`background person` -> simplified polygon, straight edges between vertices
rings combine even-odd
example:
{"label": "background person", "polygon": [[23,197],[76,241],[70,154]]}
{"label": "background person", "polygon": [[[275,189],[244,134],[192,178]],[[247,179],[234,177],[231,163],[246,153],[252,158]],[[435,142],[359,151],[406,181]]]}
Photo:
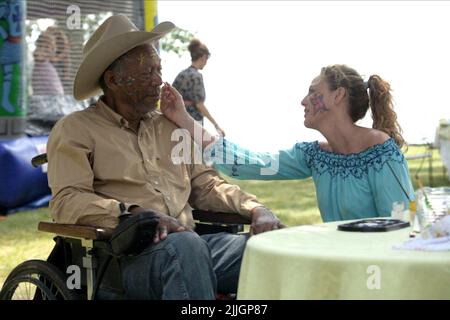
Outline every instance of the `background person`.
{"label": "background person", "polygon": [[61,80],[56,69],[51,61],[55,57],[56,47],[56,41],[52,34],[47,32],[42,32],[36,41],[36,48],[33,53],[34,63],[31,81],[32,83],[33,95],[64,95],[64,91]]}
{"label": "background person", "polygon": [[210,56],[210,53],[207,47],[197,39],[193,39],[190,43],[188,47],[191,56],[192,62],[191,66],[178,74],[173,83],[173,85],[181,94],[185,102],[185,106],[189,114],[203,125],[203,118],[206,117],[214,126],[220,135],[225,136],[225,132],[218,124],[206,107],[205,102],[206,95],[202,75],[199,71],[205,67]]}
{"label": "background person", "polygon": [[70,70],[70,44],[68,39],[64,31],[57,27],[52,26],[47,28],[46,33],[50,34],[55,40],[55,53],[50,60],[55,67],[58,73],[61,80],[66,81],[70,80],[69,68]]}

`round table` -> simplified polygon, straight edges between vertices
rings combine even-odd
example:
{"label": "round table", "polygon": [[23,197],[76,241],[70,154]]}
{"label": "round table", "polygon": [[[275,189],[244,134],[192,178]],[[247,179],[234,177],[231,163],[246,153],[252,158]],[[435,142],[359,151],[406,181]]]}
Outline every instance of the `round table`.
{"label": "round table", "polygon": [[385,232],[352,232],[338,231],[336,227],[344,221],[316,225],[293,227],[265,233],[251,237],[247,244],[242,263],[237,298],[242,299],[378,299],[450,299],[450,252],[409,251],[393,249],[393,246],[408,240],[409,228]]}

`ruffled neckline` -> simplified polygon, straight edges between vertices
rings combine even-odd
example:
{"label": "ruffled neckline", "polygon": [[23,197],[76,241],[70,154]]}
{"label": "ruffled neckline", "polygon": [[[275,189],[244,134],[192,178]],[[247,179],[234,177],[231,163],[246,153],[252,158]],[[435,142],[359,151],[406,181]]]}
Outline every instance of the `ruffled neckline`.
{"label": "ruffled neckline", "polygon": [[299,143],[295,146],[301,150],[304,155],[307,165],[310,168],[318,175],[329,174],[333,177],[338,176],[345,178],[352,176],[358,179],[364,178],[368,173],[370,167],[377,171],[381,171],[388,161],[394,161],[400,163],[404,162],[404,158],[399,148],[393,139],[390,138],[381,144],[376,144],[358,153],[344,154],[335,153],[321,149],[318,141],[303,143]]}
{"label": "ruffled neckline", "polygon": [[352,153],[346,154],[337,153],[325,150],[320,147],[319,141],[315,140],[317,141],[312,142],[314,148],[318,150],[316,151],[321,154],[326,155],[333,157],[345,159],[357,157],[364,157],[378,150],[382,150],[388,148],[392,146],[397,147],[396,143],[395,142],[392,138],[388,138],[386,141],[380,144],[375,144],[364,150],[356,153]]}

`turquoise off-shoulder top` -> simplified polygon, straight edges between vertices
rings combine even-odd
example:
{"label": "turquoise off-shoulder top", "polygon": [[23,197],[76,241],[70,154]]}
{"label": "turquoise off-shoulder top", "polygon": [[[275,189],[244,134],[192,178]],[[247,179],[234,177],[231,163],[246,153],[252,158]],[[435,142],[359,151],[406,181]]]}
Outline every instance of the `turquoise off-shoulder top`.
{"label": "turquoise off-shoulder top", "polygon": [[386,216],[390,216],[394,202],[403,202],[406,209],[409,205],[409,201],[414,198],[414,192],[409,175],[407,163],[401,151],[393,139],[388,139],[384,143],[373,146],[359,153],[345,155],[329,152],[321,149],[318,142],[303,142],[295,144],[291,149],[280,151],[276,153],[254,152],[243,148],[225,139],[220,139],[206,151],[206,161],[214,164],[215,168],[223,173],[236,179],[255,180],[278,180],[301,179],[312,177],[315,184],[318,204],[321,215],[324,222]]}

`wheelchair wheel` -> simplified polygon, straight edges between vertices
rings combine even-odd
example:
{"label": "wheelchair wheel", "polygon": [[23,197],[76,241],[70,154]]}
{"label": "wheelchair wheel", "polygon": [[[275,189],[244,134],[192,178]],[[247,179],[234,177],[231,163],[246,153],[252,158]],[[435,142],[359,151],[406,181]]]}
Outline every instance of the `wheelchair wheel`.
{"label": "wheelchair wheel", "polygon": [[15,268],[9,275],[6,280],[0,293],[0,300],[74,300],[78,298],[77,294],[73,291],[67,288],[65,275],[53,265],[48,262],[37,260],[30,260],[22,263]]}

